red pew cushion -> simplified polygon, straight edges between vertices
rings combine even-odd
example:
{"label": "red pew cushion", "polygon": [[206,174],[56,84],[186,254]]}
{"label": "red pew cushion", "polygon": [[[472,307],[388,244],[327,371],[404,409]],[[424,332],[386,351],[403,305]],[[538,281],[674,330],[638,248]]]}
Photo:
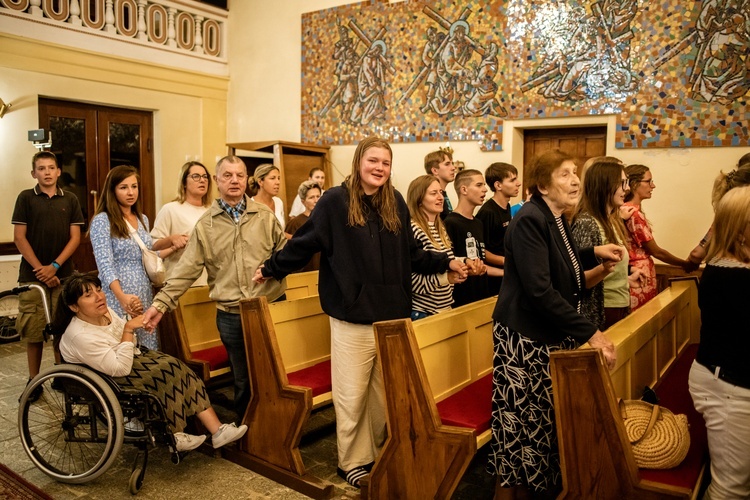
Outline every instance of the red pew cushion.
{"label": "red pew cushion", "polygon": [[490,373],[437,404],[437,408],[443,424],[461,427],[473,428],[478,435],[490,428],[492,407],[492,374]]}
{"label": "red pew cushion", "polygon": [[214,347],[198,351],[192,352],[192,359],[208,362],[211,372],[222,368],[229,367],[228,353],[223,345],[219,345]]}
{"label": "red pew cushion", "polygon": [[329,359],[313,366],[287,374],[290,385],[296,385],[311,388],[313,397],[332,391],[331,376],[331,364]]}

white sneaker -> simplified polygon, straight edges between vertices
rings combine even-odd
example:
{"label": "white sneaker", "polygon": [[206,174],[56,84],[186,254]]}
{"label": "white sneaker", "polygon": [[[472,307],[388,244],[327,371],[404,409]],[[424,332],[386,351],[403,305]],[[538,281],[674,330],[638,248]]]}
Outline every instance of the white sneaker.
{"label": "white sneaker", "polygon": [[212,444],[215,449],[235,441],[241,438],[246,433],[247,429],[247,425],[242,425],[238,427],[233,423],[229,424],[222,424],[217,432],[212,437]]}
{"label": "white sneaker", "polygon": [[206,439],[206,435],[201,435],[199,436],[186,434],[186,433],[179,432],[174,434],[176,445],[177,451],[184,452],[192,450],[199,447]]}
{"label": "white sneaker", "polygon": [[124,428],[126,432],[133,433],[140,433],[144,432],[145,428],[144,424],[137,418],[132,418],[124,421]]}

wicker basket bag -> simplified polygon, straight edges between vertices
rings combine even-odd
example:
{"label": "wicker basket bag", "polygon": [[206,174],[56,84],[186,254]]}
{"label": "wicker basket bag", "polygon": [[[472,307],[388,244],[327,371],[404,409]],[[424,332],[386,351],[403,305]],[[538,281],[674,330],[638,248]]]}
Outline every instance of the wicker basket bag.
{"label": "wicker basket bag", "polygon": [[628,439],[632,445],[635,460],[638,467],[650,469],[669,469],[677,466],[686,458],[690,444],[687,417],[681,414],[675,415],[668,409],[639,400],[619,400],[621,414]]}

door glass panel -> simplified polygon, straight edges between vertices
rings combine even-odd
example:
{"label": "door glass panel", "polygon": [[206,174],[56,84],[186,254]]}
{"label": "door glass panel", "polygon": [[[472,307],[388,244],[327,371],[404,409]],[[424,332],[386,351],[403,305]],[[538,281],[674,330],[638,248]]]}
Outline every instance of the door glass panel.
{"label": "door glass panel", "polygon": [[109,129],[110,159],[110,169],[120,165],[131,165],[140,170],[140,125],[109,122]]}
{"label": "door glass panel", "polygon": [[89,221],[87,187],[86,148],[85,120],[70,118],[51,116],[49,125],[52,135],[52,152],[57,156],[58,164],[62,171],[58,184],[65,190],[74,193],[79,200],[85,221]]}

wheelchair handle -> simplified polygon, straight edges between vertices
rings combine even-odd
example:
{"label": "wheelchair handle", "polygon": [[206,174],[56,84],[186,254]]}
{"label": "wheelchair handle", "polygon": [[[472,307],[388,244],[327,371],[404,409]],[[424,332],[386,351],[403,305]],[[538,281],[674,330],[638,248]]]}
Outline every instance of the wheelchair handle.
{"label": "wheelchair handle", "polygon": [[[50,308],[45,291],[45,288],[40,285],[36,284],[30,284],[13,288],[12,293],[17,295],[24,292],[31,290],[32,288],[37,290],[41,295],[47,326],[48,327],[52,324]],[[49,328],[45,328],[46,331]]]}

